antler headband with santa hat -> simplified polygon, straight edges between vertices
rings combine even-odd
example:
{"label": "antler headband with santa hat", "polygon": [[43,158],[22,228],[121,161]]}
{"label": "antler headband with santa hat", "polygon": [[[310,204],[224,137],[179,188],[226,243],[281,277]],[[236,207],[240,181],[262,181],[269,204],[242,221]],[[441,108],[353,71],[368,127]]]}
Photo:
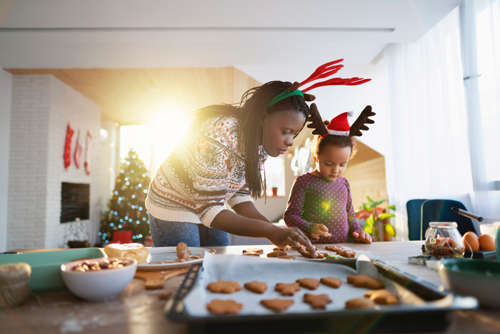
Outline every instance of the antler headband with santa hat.
{"label": "antler headband with santa hat", "polygon": [[[339,59],[320,66],[305,80],[300,83],[295,81],[286,91],[275,96],[268,104],[268,108],[280,101],[286,98],[297,95],[304,97],[305,101],[312,101],[316,98],[310,94],[304,94],[308,91],[322,86],[341,85],[346,85],[351,86],[363,84],[372,80],[357,77],[349,78],[333,78],[320,82],[318,82],[300,91],[299,88],[315,80],[326,78],[338,72],[344,65],[338,64],[344,60]],[[333,119],[326,128],[318,111],[316,104],[313,103],[310,108],[310,113],[308,121],[313,122],[306,127],[310,128],[314,128],[313,134],[317,134],[323,137],[330,135],[353,136],[362,136],[361,130],[369,130],[365,124],[371,124],[375,122],[368,118],[376,114],[372,112],[371,106],[366,107],[350,128],[346,116],[352,116],[354,112],[346,112],[339,115]]]}

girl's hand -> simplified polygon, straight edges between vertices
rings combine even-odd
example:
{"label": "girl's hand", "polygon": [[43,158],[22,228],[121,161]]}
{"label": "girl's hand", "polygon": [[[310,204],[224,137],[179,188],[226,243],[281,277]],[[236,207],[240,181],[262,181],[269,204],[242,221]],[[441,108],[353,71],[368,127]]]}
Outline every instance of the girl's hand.
{"label": "girl's hand", "polygon": [[368,233],[364,232],[353,232],[354,241],[360,243],[368,243],[368,244],[372,243],[372,239],[370,235]]}
{"label": "girl's hand", "polygon": [[331,234],[327,232],[329,231],[328,229],[325,225],[321,224],[314,224],[312,228],[310,234],[312,239],[319,239],[319,236],[326,237],[330,237],[331,235]]}
{"label": "girl's hand", "polygon": [[285,228],[275,227],[270,234],[268,238],[272,243],[279,247],[284,247],[288,245],[292,246],[296,248],[305,248],[314,258],[317,257],[316,250],[302,230],[295,227],[291,227]]}

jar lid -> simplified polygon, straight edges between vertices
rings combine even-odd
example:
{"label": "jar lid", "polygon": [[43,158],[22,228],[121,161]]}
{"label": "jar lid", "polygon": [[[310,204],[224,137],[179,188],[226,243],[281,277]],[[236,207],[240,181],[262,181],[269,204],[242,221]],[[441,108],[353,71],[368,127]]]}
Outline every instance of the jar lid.
{"label": "jar lid", "polygon": [[431,222],[429,223],[430,227],[448,228],[457,228],[457,223],[455,222]]}

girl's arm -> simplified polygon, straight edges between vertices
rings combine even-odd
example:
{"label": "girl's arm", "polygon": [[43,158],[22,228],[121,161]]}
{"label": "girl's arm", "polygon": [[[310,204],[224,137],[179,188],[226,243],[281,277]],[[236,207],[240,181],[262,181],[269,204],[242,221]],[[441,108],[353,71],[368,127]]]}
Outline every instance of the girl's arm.
{"label": "girl's arm", "polygon": [[300,244],[306,247],[306,248],[313,257],[317,257],[316,252],[309,240],[304,234],[303,232],[295,228],[281,228],[260,220],[244,217],[238,214],[228,210],[224,210],[217,215],[212,222],[211,226],[229,233],[237,235],[259,238],[262,237],[266,238],[279,247],[283,247],[289,245],[296,247]]}
{"label": "girl's arm", "polygon": [[312,228],[315,224],[308,222],[302,218],[302,213],[305,200],[305,195],[306,189],[309,183],[302,177],[300,176],[295,179],[295,180],[291,190],[287,208],[284,214],[284,220],[287,226],[291,227],[292,226],[300,228],[303,231],[309,234]]}
{"label": "girl's arm", "polygon": [[261,214],[255,206],[253,202],[249,201],[250,202],[243,202],[236,205],[231,208],[239,215],[249,218],[259,220],[264,222],[271,223],[265,216]]}

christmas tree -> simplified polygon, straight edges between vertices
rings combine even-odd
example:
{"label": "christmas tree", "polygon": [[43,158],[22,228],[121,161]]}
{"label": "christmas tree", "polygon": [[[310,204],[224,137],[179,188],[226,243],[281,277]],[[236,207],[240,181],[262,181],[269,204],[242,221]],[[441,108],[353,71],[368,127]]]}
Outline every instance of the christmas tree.
{"label": "christmas tree", "polygon": [[101,239],[101,245],[104,246],[112,240],[113,236],[113,232],[118,231],[128,230],[132,231],[132,237],[134,242],[144,243],[144,239],[150,232],[148,213],[145,207],[145,200],[147,195],[150,182],[149,172],[135,150],[131,147],[125,160],[122,164],[115,183],[115,187],[108,205],[108,210],[102,216],[100,230],[98,234]]}

